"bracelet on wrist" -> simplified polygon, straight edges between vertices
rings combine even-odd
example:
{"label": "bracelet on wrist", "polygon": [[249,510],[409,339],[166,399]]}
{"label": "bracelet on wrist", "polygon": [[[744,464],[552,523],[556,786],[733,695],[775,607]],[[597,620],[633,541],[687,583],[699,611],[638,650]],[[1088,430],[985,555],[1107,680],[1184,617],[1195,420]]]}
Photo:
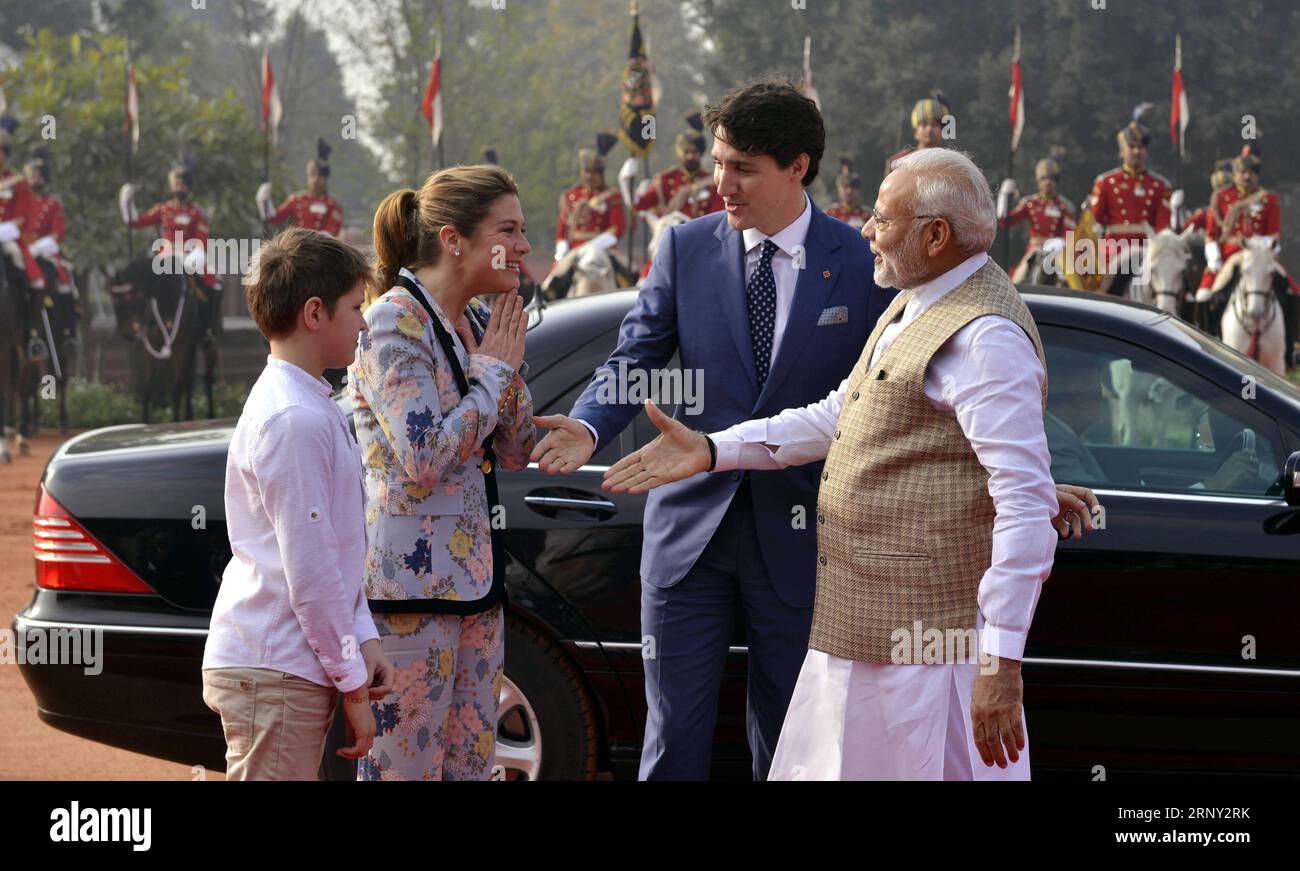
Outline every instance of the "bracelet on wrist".
{"label": "bracelet on wrist", "polygon": [[707,433],[699,432],[705,438],[710,454],[710,462],[707,471],[711,472],[715,469],[717,461],[717,449],[715,443]]}

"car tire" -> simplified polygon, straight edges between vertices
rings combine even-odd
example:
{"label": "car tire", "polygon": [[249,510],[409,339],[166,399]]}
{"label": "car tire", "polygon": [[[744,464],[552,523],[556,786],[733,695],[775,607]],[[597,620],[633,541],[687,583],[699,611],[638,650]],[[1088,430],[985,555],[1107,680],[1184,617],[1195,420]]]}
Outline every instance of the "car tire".
{"label": "car tire", "polygon": [[[499,713],[496,780],[591,780],[596,778],[599,755],[599,741],[593,705],[581,677],[559,646],[524,621],[507,616],[505,626],[505,664]],[[327,739],[319,776],[323,780],[356,780],[356,762],[338,757],[334,751],[345,744],[345,729],[341,705]]]}
{"label": "car tire", "polygon": [[494,776],[510,780],[590,780],[596,778],[599,753],[599,736],[592,702],[582,679],[563,649],[526,622],[506,617],[505,661],[497,741],[497,765],[501,767]]}

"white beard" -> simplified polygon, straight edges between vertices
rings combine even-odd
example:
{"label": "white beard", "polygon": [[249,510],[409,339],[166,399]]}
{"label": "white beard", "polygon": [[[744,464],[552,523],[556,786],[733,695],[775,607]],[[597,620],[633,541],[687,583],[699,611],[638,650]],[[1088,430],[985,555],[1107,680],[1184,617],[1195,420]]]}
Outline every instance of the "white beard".
{"label": "white beard", "polygon": [[923,256],[916,250],[920,235],[920,230],[910,232],[898,255],[887,260],[880,253],[876,253],[873,278],[878,287],[906,290],[916,286],[923,280],[926,265]]}

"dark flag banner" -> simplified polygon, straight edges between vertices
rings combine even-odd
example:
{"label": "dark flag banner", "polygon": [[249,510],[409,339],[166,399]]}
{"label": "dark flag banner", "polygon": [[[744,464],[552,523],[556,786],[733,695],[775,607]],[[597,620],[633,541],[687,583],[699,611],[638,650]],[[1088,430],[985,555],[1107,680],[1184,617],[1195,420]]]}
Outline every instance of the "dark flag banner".
{"label": "dark flag banner", "polygon": [[653,116],[654,108],[651,72],[644,46],[639,24],[639,15],[633,7],[633,26],[628,61],[623,72],[623,91],[621,100],[619,138],[635,157],[644,158],[654,144],[653,123],[645,124],[645,118]]}

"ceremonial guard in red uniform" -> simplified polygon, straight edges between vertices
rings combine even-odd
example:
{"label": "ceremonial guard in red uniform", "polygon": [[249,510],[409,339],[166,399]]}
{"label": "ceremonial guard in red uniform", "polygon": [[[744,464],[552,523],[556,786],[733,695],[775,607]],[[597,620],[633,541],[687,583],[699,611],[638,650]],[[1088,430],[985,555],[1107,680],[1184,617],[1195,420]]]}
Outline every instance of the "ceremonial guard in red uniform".
{"label": "ceremonial guard in red uniform", "polygon": [[1075,206],[1056,192],[1061,170],[1055,159],[1045,158],[1036,163],[1035,172],[1038,194],[1022,198],[1009,210],[1006,205],[1016,192],[1014,181],[1004,182],[998,199],[998,213],[1001,226],[1005,228],[1027,221],[1029,225],[1029,240],[1022,258],[1010,275],[1013,282],[1020,282],[1026,279],[1034,256],[1040,251],[1048,240],[1065,238],[1076,225]]}
{"label": "ceremonial guard in red uniform", "polygon": [[12,264],[15,272],[21,272],[26,278],[31,293],[15,292],[11,294],[17,312],[0,312],[0,317],[17,319],[27,330],[27,341],[24,349],[27,359],[32,362],[44,361],[48,356],[47,344],[38,336],[35,307],[42,302],[46,288],[45,278],[28,246],[28,235],[35,218],[36,202],[26,177],[12,168],[10,162],[15,144],[13,135],[18,126],[18,120],[10,116],[0,117],[0,257],[7,258]]}
{"label": "ceremonial guard in red uniform", "polygon": [[[1262,162],[1258,145],[1244,146],[1241,154],[1232,160],[1232,183],[1216,191],[1212,199],[1206,239],[1206,267],[1199,286],[1203,291],[1212,287],[1219,272],[1228,258],[1242,250],[1246,239],[1265,237],[1279,244],[1282,230],[1280,199],[1275,192],[1263,189],[1260,185]],[[1285,364],[1288,368],[1295,364],[1292,358],[1295,339],[1295,327],[1287,276],[1279,274],[1274,281],[1274,290],[1285,314],[1286,344]],[[1231,288],[1230,284],[1220,291],[1225,296]]]}
{"label": "ceremonial guard in red uniform", "polygon": [[917,101],[911,113],[911,122],[914,138],[914,145],[908,145],[891,156],[885,163],[884,174],[888,175],[892,170],[894,161],[913,151],[934,147],[942,147],[944,118],[953,116],[951,105],[942,92],[935,89],[930,97]]}
{"label": "ceremonial guard in red uniform", "polygon": [[171,199],[157,204],[142,214],[137,214],[134,202],[134,186],[129,183],[123,185],[119,195],[119,204],[124,222],[134,228],[161,227],[160,244],[151,249],[151,257],[176,258],[182,262],[185,271],[199,279],[194,289],[200,304],[205,332],[204,341],[214,341],[221,331],[221,307],[222,287],[207,261],[207,250],[210,234],[209,220],[203,210],[191,202],[193,186],[193,166],[187,154],[168,172],[168,182],[172,195]]}
{"label": "ceremonial guard in red uniform", "polygon": [[34,220],[37,205],[27,178],[10,165],[15,141],[13,135],[18,126],[17,118],[7,116],[0,118],[0,245],[5,246],[5,253],[26,276],[32,289],[45,289],[44,277],[28,247],[29,230]]}
{"label": "ceremonial guard in red uniform", "polygon": [[837,200],[826,209],[825,214],[851,225],[860,231],[870,217],[871,212],[861,203],[861,180],[854,170],[852,160],[847,157],[841,157],[841,170],[836,179]]}
{"label": "ceremonial guard in red uniform", "polygon": [[[50,345],[53,371],[57,379],[67,376],[66,358],[79,352],[78,324],[81,316],[79,295],[72,277],[71,266],[62,255],[62,247],[67,231],[64,209],[58,197],[47,190],[51,177],[50,155],[46,147],[38,146],[25,164],[24,170],[32,192],[34,206],[29,224],[24,233],[29,249],[40,265],[45,264],[45,275],[53,274],[53,281],[48,280],[40,301],[45,313],[33,327],[42,332]],[[66,420],[61,420],[61,426],[66,427]]]}
{"label": "ceremonial guard in red uniform", "polygon": [[1183,226],[1183,230],[1190,228],[1203,234],[1208,232],[1210,217],[1215,195],[1223,188],[1232,183],[1232,159],[1225,159],[1216,162],[1215,169],[1210,178],[1211,193],[1210,204],[1192,212]]}
{"label": "ceremonial guard in red uniform", "polygon": [[168,172],[168,182],[173,198],[156,204],[142,215],[137,213],[134,204],[134,186],[128,183],[122,186],[119,198],[123,219],[131,228],[159,227],[162,246],[154,251],[155,256],[180,256],[186,259],[188,269],[199,275],[209,288],[217,285],[216,276],[206,270],[206,251],[210,235],[209,221],[203,210],[191,202],[193,179],[192,166],[183,159]]}
{"label": "ceremonial guard in red uniform", "polygon": [[647,189],[636,199],[635,208],[637,212],[648,211],[658,217],[676,210],[691,219],[724,209],[724,204],[712,181],[712,173],[702,168],[702,159],[707,147],[700,111],[693,111],[686,116],[687,129],[679,132],[674,145],[679,164],[660,172],[651,179]]}
{"label": "ceremonial guard in red uniform", "polygon": [[23,236],[33,256],[47,261],[53,265],[57,278],[57,289],[59,293],[76,295],[68,263],[60,256],[63,242],[67,232],[66,218],[62,203],[56,195],[47,191],[51,175],[49,153],[47,147],[41,146],[34,149],[23,169],[32,192],[33,207],[29,225],[24,229]]}
{"label": "ceremonial guard in red uniform", "polygon": [[586,147],[579,149],[578,158],[581,181],[563,192],[559,200],[559,213],[556,232],[556,261],[562,259],[568,252],[594,240],[599,245],[606,248],[615,245],[626,229],[626,218],[623,198],[617,190],[608,186],[604,179],[605,157],[617,141],[615,134],[599,133],[595,148]]}
{"label": "ceremonial guard in red uniform", "polygon": [[256,196],[259,212],[267,224],[278,225],[290,220],[298,227],[321,231],[336,237],[340,234],[343,224],[343,209],[340,203],[326,192],[330,170],[328,159],[332,149],[324,139],[318,139],[316,157],[308,161],[306,169],[307,186],[305,190],[292,193],[277,208],[273,204],[270,181],[264,182],[259,188]]}
{"label": "ceremonial guard in red uniform", "polygon": [[[1117,133],[1121,166],[1098,176],[1091,191],[1089,203],[1093,219],[1100,230],[1104,228],[1102,249],[1099,258],[1101,268],[1111,272],[1121,265],[1110,256],[1117,242],[1143,243],[1151,234],[1170,227],[1170,203],[1171,187],[1166,178],[1147,169],[1148,146],[1150,142],[1150,131],[1139,121],[1141,108],[1135,112],[1135,119]],[[1126,290],[1137,267],[1130,261],[1107,291],[1119,296]]]}

